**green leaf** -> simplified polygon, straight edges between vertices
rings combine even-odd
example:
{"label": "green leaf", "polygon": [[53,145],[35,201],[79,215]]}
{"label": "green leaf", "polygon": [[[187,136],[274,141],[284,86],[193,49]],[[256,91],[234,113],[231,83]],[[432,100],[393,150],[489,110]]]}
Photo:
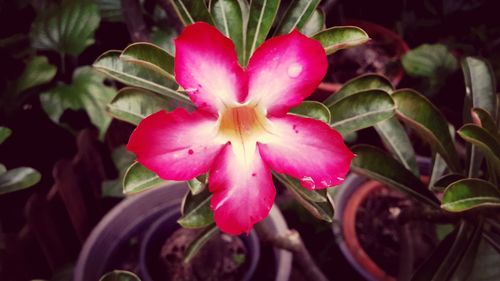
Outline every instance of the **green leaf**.
{"label": "green leaf", "polygon": [[170,54],[164,49],[156,45],[149,43],[134,43],[126,47],[121,53],[120,58],[125,61],[146,65],[150,68],[164,75],[174,81],[175,81],[174,72],[174,57]]}
{"label": "green leaf", "polygon": [[107,273],[100,278],[99,281],[141,281],[141,279],[135,274],[131,272],[122,270],[115,270]]}
{"label": "green leaf", "polygon": [[125,144],[114,149],[112,153],[112,159],[115,166],[118,172],[118,177],[114,180],[108,180],[103,182],[102,187],[102,195],[106,197],[124,197],[123,188],[123,180],[126,172],[129,166],[133,164],[135,160],[135,155],[127,150]]}
{"label": "green leaf", "polygon": [[353,26],[339,26],[335,27],[332,27],[317,33],[311,37],[317,40],[321,43],[324,48],[327,55],[331,55],[339,50],[360,45],[366,42],[370,39],[368,35],[365,31],[360,28]]}
{"label": "green leaf", "polygon": [[244,43],[245,26],[243,21],[242,12],[240,4],[237,0],[215,0],[211,2],[211,6],[210,8],[212,17],[214,18],[215,25],[221,32],[232,40],[235,46],[238,56],[240,63],[244,63],[243,50],[245,48]]}
{"label": "green leaf", "polygon": [[206,181],[201,181],[197,178],[196,178],[189,180],[187,183],[192,195],[196,195],[200,193],[205,189],[207,184]]}
{"label": "green leaf", "polygon": [[164,180],[159,177],[153,172],[148,169],[137,162],[135,162],[127,170],[123,179],[123,192],[126,194],[131,194],[143,191],[164,185],[168,182]]}
{"label": "green leaf", "polygon": [[448,51],[447,47],[441,44],[436,44],[432,45],[428,44],[424,44],[407,52],[402,58],[402,64],[407,74],[417,77],[426,77],[432,79],[442,79],[457,69],[458,65],[456,58]]}
{"label": "green leaf", "polygon": [[451,280],[458,281],[463,281],[467,280],[473,268],[478,255],[479,246],[482,240],[483,227],[484,219],[480,217],[473,227],[471,231],[470,237],[465,245],[465,249],[458,263],[456,263],[456,268],[452,271],[452,275]]}
{"label": "green leaf", "polygon": [[478,280],[485,281],[491,281],[500,280],[500,267],[497,265],[500,264],[500,255],[484,238],[480,244],[478,250],[478,254],[474,258],[474,264],[472,269],[469,275],[467,280],[472,281]]}
{"label": "green leaf", "polygon": [[39,13],[33,23],[31,30],[31,36],[33,47],[46,50],[52,50],[68,54],[77,55],[94,42],[94,35],[95,31],[99,25],[100,19],[98,8],[96,4],[92,1],[80,0],[65,0],[59,5],[57,5],[46,11]]}
{"label": "green leaf", "polygon": [[441,207],[446,210],[452,212],[460,212],[475,208],[489,206],[495,206],[500,207],[500,193],[494,185],[487,181],[480,179],[472,178],[474,179],[469,178],[457,181],[449,185],[444,192]]}
{"label": "green leaf", "polygon": [[354,78],[346,82],[339,91],[329,96],[323,103],[329,107],[348,96],[364,91],[368,90],[372,90],[376,89],[384,91],[390,94],[393,92],[393,87],[391,83],[388,79],[383,76],[376,74],[367,74]]}
{"label": "green leaf", "polygon": [[202,228],[214,223],[213,216],[213,212],[210,207],[210,202],[212,195],[206,187],[200,194],[194,195],[189,191],[184,198],[181,209],[182,209],[182,216],[177,222],[182,226],[186,228]]}
{"label": "green leaf", "polygon": [[271,28],[277,13],[280,4],[280,0],[252,0],[250,4],[250,9],[248,21],[247,25],[246,40],[246,45],[244,57],[245,65],[248,63],[248,60],[256,49],[264,42]]}
{"label": "green leaf", "polygon": [[396,117],[392,117],[373,125],[378,134],[381,138],[386,148],[403,164],[406,169],[411,171],[414,175],[419,176],[419,172],[416,159],[415,153],[413,147],[407,134],[404,128]]}
{"label": "green leaf", "polygon": [[429,187],[433,186],[437,179],[441,177],[447,168],[446,162],[444,160],[438,153],[434,153],[433,155],[432,168],[429,180],[429,184],[428,185]]}
{"label": "green leaf", "polygon": [[177,31],[173,28],[169,28],[161,29],[157,27],[153,27],[152,29],[151,36],[151,41],[156,45],[167,51],[170,55],[175,53],[175,44],[174,40],[178,37],[178,35]]}
{"label": "green leaf", "polygon": [[443,192],[446,188],[446,187],[452,183],[462,179],[465,178],[461,175],[451,173],[453,174],[448,174],[441,177],[437,179],[434,183],[429,185],[430,190],[434,192]]}
{"label": "green leaf", "polygon": [[300,30],[309,20],[319,4],[320,0],[294,0],[289,6],[286,11],[281,21],[275,31],[275,35],[280,35],[289,33],[296,28]]}
{"label": "green leaf", "polygon": [[96,2],[98,6],[100,15],[101,17],[104,21],[115,22],[119,22],[123,21],[123,15],[122,11],[121,0],[97,0]]}
{"label": "green leaf", "polygon": [[5,166],[4,165],[0,163],[0,175],[4,174],[7,170]]}
{"label": "green leaf", "polygon": [[31,168],[27,167],[21,167],[6,171],[0,175],[0,195],[20,190],[25,189],[34,185],[39,182],[41,178],[41,174],[37,171]]}
{"label": "green leaf", "polygon": [[317,33],[326,28],[325,21],[325,14],[322,9],[318,8],[312,13],[312,14],[310,18],[308,20],[302,27],[303,28],[299,28],[300,32],[309,37]]}
{"label": "green leaf", "polygon": [[351,169],[355,172],[376,180],[403,192],[423,203],[432,206],[437,207],[439,202],[435,197],[416,176],[409,171],[400,163],[376,147],[364,145],[358,145],[351,149],[353,153],[357,155],[353,160],[351,164]]}
{"label": "green leaf", "polygon": [[290,113],[319,120],[330,124],[331,116],[329,109],[323,104],[319,102],[315,101],[304,101],[298,106],[290,110]]}
{"label": "green leaf", "polygon": [[16,92],[20,93],[30,88],[44,84],[52,80],[56,74],[57,69],[54,65],[50,64],[45,56],[34,56],[31,60],[27,65],[25,69],[21,75],[16,82]]}
{"label": "green leaf", "polygon": [[384,91],[380,90],[367,90],[346,97],[329,107],[330,112],[333,112],[331,123],[331,126],[337,130],[343,135],[347,133],[369,127],[379,122],[390,118],[394,115],[395,107],[394,103],[390,95]]}
{"label": "green leaf", "polygon": [[161,96],[151,92],[137,88],[126,87],[120,90],[114,99],[107,105],[108,112],[115,118],[136,125],[138,125],[140,121],[148,116],[161,110],[165,110],[169,111],[178,106],[177,101],[168,99],[167,97]]}
{"label": "green leaf", "polygon": [[460,168],[458,159],[452,138],[449,129],[447,121],[439,110],[426,98],[413,90],[408,89],[396,90],[392,95],[397,107],[396,113],[399,118],[418,133],[422,139],[430,144],[433,150],[440,154],[453,172],[459,172]]}
{"label": "green leaf", "polygon": [[318,191],[319,190],[309,190],[303,187],[299,181],[292,177],[285,175],[276,173],[272,174],[284,185],[288,188],[299,194],[302,197],[309,201],[316,202],[327,202],[328,200],[326,196]]}
{"label": "green leaf", "polygon": [[500,139],[496,123],[492,116],[486,111],[480,108],[472,108],[471,112],[472,120],[473,120],[475,124],[477,124],[483,128],[488,132],[494,137],[498,139]]}
{"label": "green leaf", "polygon": [[218,234],[219,234],[219,230],[214,223],[213,225],[212,225],[208,227],[195,238],[191,243],[186,250],[183,263],[189,263],[196,255],[205,244]]}
{"label": "green leaf", "polygon": [[5,140],[9,138],[12,132],[11,129],[10,129],[6,127],[1,127],[0,125],[0,144],[2,144]]}
{"label": "green leaf", "polygon": [[151,63],[140,61],[124,60],[120,58],[121,54],[121,51],[108,51],[100,56],[93,65],[93,67],[114,79],[130,86],[133,86],[149,90],[162,95],[173,98],[185,103],[190,104],[191,102],[187,96],[177,91],[178,87],[177,83],[171,79],[171,75],[165,75],[166,71],[158,71],[159,67],[155,66]]}
{"label": "green leaf", "polygon": [[73,77],[73,81],[71,85],[62,85],[41,94],[40,99],[42,106],[44,110],[54,122],[59,123],[60,118],[66,109],[72,109],[74,110],[85,109],[91,121],[99,130],[101,139],[103,138],[111,121],[111,117],[106,112],[106,106],[116,95],[114,88],[106,86],[103,82],[104,77],[89,67],[82,67],[75,71]]}
{"label": "green leaf", "polygon": [[498,139],[497,139],[487,131],[485,129],[473,124],[467,124],[458,130],[458,134],[465,140],[470,143],[476,146],[486,157],[491,163],[494,169],[491,173],[496,173],[500,175],[500,143]]}
{"label": "green leaf", "polygon": [[194,23],[200,21],[208,23],[214,25],[212,18],[209,12],[204,0],[169,0],[174,8],[182,23],[186,26]]}

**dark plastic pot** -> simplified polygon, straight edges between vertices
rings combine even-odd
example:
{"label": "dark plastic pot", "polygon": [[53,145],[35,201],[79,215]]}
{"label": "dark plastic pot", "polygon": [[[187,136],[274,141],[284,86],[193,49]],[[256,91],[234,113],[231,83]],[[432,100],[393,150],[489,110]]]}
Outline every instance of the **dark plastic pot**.
{"label": "dark plastic pot", "polygon": [[[356,218],[357,210],[368,197],[375,192],[388,187],[376,181],[368,179],[352,172],[346,179],[342,185],[338,187],[339,191],[335,196],[335,200],[336,211],[334,217],[333,231],[336,236],[342,239],[338,239],[340,248],[342,252],[351,265],[366,279],[372,281],[395,281],[396,278],[385,272],[364,250],[358,238],[356,231]],[[423,157],[417,157],[417,161],[422,175],[429,175],[431,168],[431,159]]]}
{"label": "dark plastic pot", "polygon": [[[141,254],[143,250],[145,255],[147,247],[157,236],[153,234],[155,226],[161,223],[162,219],[166,220],[172,213],[172,221],[177,220],[182,199],[188,189],[185,183],[177,183],[136,194],[127,198],[110,211],[97,225],[87,239],[81,251],[75,268],[74,281],[81,281],[98,280],[105,273],[114,269],[119,269],[122,260],[133,241],[140,240],[144,250],[136,249],[138,254],[134,262],[139,265],[140,270],[146,272],[145,266],[141,264]],[[292,256],[289,252],[279,249],[274,249],[274,255],[276,274],[275,280],[288,280],[291,270]],[[277,208],[273,207],[268,217],[263,222],[272,231],[281,235],[285,234],[288,228],[281,213]],[[255,242],[256,236],[252,235],[247,239],[250,246]],[[146,242],[148,234],[150,242]],[[249,248],[248,252],[256,252]],[[249,270],[254,266],[250,265]]]}

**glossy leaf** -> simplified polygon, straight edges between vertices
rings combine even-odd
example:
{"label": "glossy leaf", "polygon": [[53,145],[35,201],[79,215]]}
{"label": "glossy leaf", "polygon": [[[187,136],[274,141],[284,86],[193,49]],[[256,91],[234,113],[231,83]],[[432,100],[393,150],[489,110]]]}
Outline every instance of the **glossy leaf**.
{"label": "glossy leaf", "polygon": [[11,129],[10,129],[6,127],[0,127],[0,144],[1,144],[8,138],[9,138],[12,133]]}
{"label": "glossy leaf", "polygon": [[302,197],[309,201],[316,202],[326,202],[328,201],[327,197],[322,194],[317,191],[319,190],[308,190],[303,187],[299,181],[292,177],[282,174],[273,173],[274,177],[278,179],[283,185],[299,194]]}
{"label": "glossy leaf", "polygon": [[473,124],[467,124],[458,130],[458,134],[465,140],[470,143],[476,146],[486,157],[491,163],[494,169],[494,170],[490,172],[500,174],[500,143],[498,139],[493,136],[487,131],[485,129]]}
{"label": "glossy leaf", "polygon": [[112,159],[116,169],[118,171],[118,175],[117,179],[104,181],[102,185],[102,195],[106,197],[124,197],[123,188],[123,181],[125,174],[128,169],[135,161],[135,155],[127,150],[125,144],[114,149],[112,153]]}
{"label": "glossy leaf", "polygon": [[37,171],[31,168],[27,167],[19,167],[5,172],[0,175],[0,195],[20,190],[28,188],[34,185],[39,182],[41,178],[41,174]]}
{"label": "glossy leaf", "polygon": [[309,37],[317,33],[326,28],[325,21],[325,14],[322,9],[318,8],[312,13],[312,15],[311,16],[305,24],[299,29],[301,33]]}
{"label": "glossy leaf", "polygon": [[109,272],[102,276],[99,280],[100,281],[141,281],[141,279],[135,274],[131,272],[122,270],[116,270]]}
{"label": "glossy leaf", "polygon": [[451,170],[456,172],[460,170],[457,156],[453,141],[449,131],[448,124],[441,112],[426,98],[413,90],[407,89],[403,89],[394,92],[392,95],[397,107],[396,113],[399,118],[418,133],[422,139],[430,144],[433,150],[439,153],[447,163]]}
{"label": "glossy leaf", "polygon": [[25,69],[21,75],[16,82],[16,92],[19,93],[31,88],[37,86],[50,82],[54,77],[56,75],[57,69],[54,65],[50,64],[45,56],[34,56],[31,60],[27,65]]}
{"label": "glossy leaf", "polygon": [[376,147],[363,145],[357,145],[350,150],[358,156],[353,159],[351,164],[351,168],[353,171],[386,184],[401,191],[423,203],[432,206],[438,206],[438,201],[435,197],[416,176],[409,171],[400,163]]}
{"label": "glossy leaf", "polygon": [[168,182],[159,177],[153,172],[149,170],[136,161],[127,170],[123,179],[123,192],[126,194],[131,194],[143,191],[164,185]]}
{"label": "glossy leaf", "polygon": [[175,107],[177,102],[151,92],[137,88],[132,88],[128,87],[120,90],[114,99],[108,104],[107,109],[110,114],[115,118],[136,125],[138,125],[141,120],[150,115],[161,110],[165,110],[170,111]]}
{"label": "glossy leaf", "polygon": [[41,94],[40,99],[43,109],[54,122],[59,123],[60,118],[66,109],[70,109],[74,110],[85,109],[91,121],[99,130],[101,139],[103,138],[111,121],[111,117],[106,112],[106,106],[116,95],[115,89],[104,84],[104,77],[89,67],[82,67],[75,71],[73,77],[73,81],[71,85],[62,85],[52,89],[47,92]]}
{"label": "glossy leaf", "polygon": [[462,175],[456,174],[447,174],[437,179],[434,183],[429,185],[431,191],[436,192],[443,192],[446,188],[446,187],[454,182],[455,182],[464,178]]}
{"label": "glossy leaf", "polygon": [[196,195],[200,193],[205,189],[207,184],[206,181],[206,180],[201,181],[200,179],[196,178],[193,179],[188,181],[187,183],[192,195]]}
{"label": "glossy leaf", "polygon": [[243,51],[244,47],[245,24],[243,21],[242,12],[240,4],[237,0],[213,0],[210,7],[212,17],[214,18],[215,25],[221,32],[232,40],[235,46],[238,56],[240,63],[244,63]]}
{"label": "glossy leaf", "polygon": [[317,40],[323,45],[327,55],[331,55],[339,50],[360,45],[366,42],[370,39],[368,35],[365,31],[360,28],[353,26],[338,26],[336,27],[332,27],[317,33],[311,37]]}
{"label": "glossy leaf", "polygon": [[290,4],[282,18],[277,28],[276,27],[275,35],[279,35],[286,34],[292,31],[296,28],[300,30],[308,21],[311,17],[320,1],[321,0],[293,0]]}
{"label": "glossy leaf", "polygon": [[174,72],[174,57],[165,50],[158,46],[150,43],[134,43],[128,46],[123,51],[120,56],[122,60],[144,65],[164,75],[174,81],[175,81]]}
{"label": "glossy leaf", "polygon": [[60,5],[56,5],[52,8],[46,11],[39,13],[32,26],[31,31],[32,46],[38,49],[52,50],[68,54],[77,55],[94,42],[94,33],[99,25],[100,19],[98,8],[96,4],[92,1],[80,0],[63,0]]}
{"label": "glossy leaf", "polygon": [[360,92],[346,97],[329,107],[330,111],[332,114],[331,126],[344,135],[347,133],[351,132],[372,126],[377,123],[392,117],[394,115],[395,107],[393,100],[389,94],[380,90],[367,90],[369,91]]}
{"label": "glossy leaf", "polygon": [[493,136],[498,139],[500,139],[496,122],[493,118],[490,113],[489,113],[483,109],[479,108],[474,108],[471,110],[471,114],[473,122],[483,128]]}
{"label": "glossy leaf", "polygon": [[182,209],[182,217],[177,221],[180,225],[186,228],[202,228],[214,223],[213,216],[213,212],[210,207],[210,202],[212,195],[206,187],[203,191],[196,195],[194,195],[189,191],[184,198],[181,209]]}
{"label": "glossy leaf", "polygon": [[290,110],[290,113],[319,120],[330,124],[331,116],[329,109],[323,104],[319,102],[313,101],[304,101],[298,106]]}
{"label": "glossy leaf", "polygon": [[426,77],[432,79],[441,78],[451,73],[457,69],[458,65],[457,59],[448,51],[447,47],[441,44],[424,44],[407,52],[402,58],[402,64],[407,74],[417,77]]}
{"label": "glossy leaf", "polygon": [[428,187],[433,186],[437,179],[441,177],[446,170],[447,168],[446,162],[444,160],[438,153],[434,153],[433,157],[431,174],[430,175]]}
{"label": "glossy leaf", "polygon": [[176,99],[185,103],[190,103],[188,96],[177,91],[178,87],[177,83],[169,78],[164,72],[158,71],[158,67],[151,67],[151,64],[124,60],[120,58],[122,52],[118,51],[108,51],[100,56],[93,65],[96,69],[117,80],[127,85],[146,89],[162,95]]}
{"label": "glossy leaf", "polygon": [[218,234],[220,233],[218,228],[217,228],[215,224],[213,224],[206,229],[197,236],[191,243],[186,250],[184,259],[184,263],[188,263],[192,260],[205,244]]}
{"label": "glossy leaf", "polygon": [[374,127],[378,134],[381,138],[385,146],[404,166],[407,170],[411,171],[414,175],[419,176],[419,172],[416,159],[415,152],[408,136],[404,128],[396,117],[392,117],[382,121],[374,125]]}
{"label": "glossy leaf", "polygon": [[470,238],[468,240],[463,253],[460,259],[455,268],[452,272],[451,280],[458,281],[463,281],[468,280],[468,276],[470,275],[472,270],[474,266],[474,262],[476,261],[478,254],[479,247],[482,239],[483,227],[484,219],[480,217],[477,220],[471,230]]}
{"label": "glossy leaf", "polygon": [[280,4],[280,0],[252,0],[250,4],[250,9],[247,27],[244,58],[245,58],[245,66],[248,60],[256,49],[264,42],[271,28],[277,13]]}
{"label": "glossy leaf", "polygon": [[180,19],[182,23],[186,26],[194,23],[200,21],[202,21],[213,25],[213,21],[211,16],[205,3],[204,0],[169,0]]}
{"label": "glossy leaf", "polygon": [[391,82],[386,78],[380,75],[376,74],[367,74],[352,79],[346,82],[339,91],[329,96],[323,103],[329,107],[346,97],[362,91],[378,89],[384,91],[388,93],[393,93],[393,88]]}
{"label": "glossy leaf", "polygon": [[444,192],[441,208],[451,212],[460,212],[475,208],[489,206],[495,206],[500,207],[500,193],[494,185],[487,181],[479,179],[473,179],[469,178],[467,179],[459,180],[449,185]]}

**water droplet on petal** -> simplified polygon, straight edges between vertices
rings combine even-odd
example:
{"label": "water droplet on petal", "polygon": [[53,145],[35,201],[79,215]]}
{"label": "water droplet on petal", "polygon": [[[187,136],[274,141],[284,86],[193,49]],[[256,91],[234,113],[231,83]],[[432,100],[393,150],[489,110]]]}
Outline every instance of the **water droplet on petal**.
{"label": "water droplet on petal", "polygon": [[198,91],[198,89],[196,88],[188,88],[184,90],[188,93],[194,93]]}
{"label": "water droplet on petal", "polygon": [[316,185],[314,181],[311,177],[306,177],[308,176],[301,178],[301,184],[305,187],[309,189],[315,189],[316,187]]}
{"label": "water droplet on petal", "polygon": [[346,179],[342,177],[337,177],[337,180],[342,181],[344,181]]}
{"label": "water droplet on petal", "polygon": [[323,187],[328,187],[332,185],[331,181],[323,180],[320,182]]}
{"label": "water droplet on petal", "polygon": [[302,65],[301,65],[297,63],[292,63],[288,68],[287,73],[289,77],[294,78],[298,77],[301,73],[303,69]]}

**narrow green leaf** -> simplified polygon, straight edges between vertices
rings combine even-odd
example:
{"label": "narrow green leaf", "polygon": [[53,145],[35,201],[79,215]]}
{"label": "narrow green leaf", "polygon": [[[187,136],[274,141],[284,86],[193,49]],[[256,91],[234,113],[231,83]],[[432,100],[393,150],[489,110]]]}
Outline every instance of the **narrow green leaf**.
{"label": "narrow green leaf", "polygon": [[127,61],[135,62],[140,64],[144,64],[149,63],[149,66],[157,71],[162,73],[166,76],[175,81],[174,72],[174,57],[170,54],[164,49],[156,45],[149,43],[145,43],[135,43],[128,46],[124,49],[120,56],[120,59]]}
{"label": "narrow green leaf", "polygon": [[209,12],[204,0],[169,0],[174,8],[182,23],[186,26],[194,23],[200,21],[208,23],[214,25],[212,18]]}
{"label": "narrow green leaf", "polygon": [[0,175],[0,195],[20,190],[33,186],[41,180],[41,174],[37,171],[31,168],[27,167],[20,167],[8,171]]}
{"label": "narrow green leaf", "polygon": [[422,139],[430,144],[433,150],[440,154],[446,162],[452,171],[459,172],[460,168],[458,159],[452,138],[449,131],[448,123],[440,111],[426,98],[413,90],[408,89],[396,90],[392,95],[397,107],[396,113],[399,118],[418,133]]}
{"label": "narrow green leaf", "polygon": [[351,164],[351,169],[360,174],[384,183],[405,193],[423,203],[432,206],[437,207],[439,202],[436,198],[415,175],[409,171],[400,163],[376,147],[363,145],[359,145],[354,147],[350,150],[357,155],[353,160]]}
{"label": "narrow green leaf", "polygon": [[256,49],[264,42],[271,28],[277,13],[280,4],[280,0],[252,0],[250,4],[250,9],[248,21],[247,25],[246,40],[246,45],[244,57],[245,57],[245,66],[248,62],[248,60]]}
{"label": "narrow green leaf", "polygon": [[491,115],[486,111],[480,108],[472,108],[471,112],[472,118],[474,123],[477,124],[483,128],[487,131],[493,136],[498,139],[500,139],[497,126],[495,121]]}
{"label": "narrow green leaf", "polygon": [[467,280],[472,281],[480,280],[483,281],[491,281],[500,280],[500,267],[497,265],[500,264],[500,255],[498,251],[483,238],[479,246],[476,257],[474,255],[474,265],[469,275]]}
{"label": "narrow green leaf", "polygon": [[135,274],[131,272],[122,270],[116,270],[109,272],[102,276],[99,280],[100,281],[141,281],[141,279]]}
{"label": "narrow green leaf", "polygon": [[374,90],[376,89],[384,91],[390,94],[393,92],[393,87],[390,81],[386,78],[380,75],[376,74],[367,74],[354,78],[346,82],[339,91],[329,96],[323,103],[329,107],[348,96],[364,91],[369,90]]}
{"label": "narrow green leaf", "polygon": [[459,180],[449,185],[444,192],[441,208],[451,212],[460,212],[475,208],[489,206],[495,206],[500,207],[500,193],[494,185],[487,181],[480,179],[473,178],[475,179],[468,178],[468,179]]}
{"label": "narrow green leaf", "polygon": [[184,263],[188,263],[192,260],[205,244],[218,234],[219,234],[219,229],[213,224],[205,229],[205,230],[198,235],[195,240],[193,240],[186,250],[184,258]]}
{"label": "narrow green leaf", "polygon": [[188,186],[192,194],[192,195],[196,195],[200,193],[205,189],[207,184],[206,181],[201,181],[197,178],[195,178],[188,181]]}
{"label": "narrow green leaf", "polygon": [[319,120],[330,124],[331,116],[329,109],[322,103],[315,101],[304,101],[298,106],[290,110],[290,113]]}
{"label": "narrow green leaf", "polygon": [[279,35],[286,34],[292,31],[296,28],[300,30],[308,21],[311,17],[320,1],[321,0],[294,0],[290,4],[285,13],[275,32],[275,35]]}
{"label": "narrow green leaf", "polygon": [[289,176],[281,174],[275,173],[273,173],[274,177],[278,179],[281,183],[298,194],[302,197],[309,201],[316,202],[326,202],[328,201],[327,197],[320,193],[316,190],[309,190],[303,187],[299,181]]}
{"label": "narrow green leaf", "polygon": [[94,42],[94,33],[99,25],[100,19],[98,8],[96,4],[92,1],[80,0],[63,0],[60,5],[55,5],[46,11],[38,14],[31,28],[31,32],[32,46],[38,49],[52,50],[67,54],[77,55]]}
{"label": "narrow green leaf", "polygon": [[10,129],[6,127],[0,127],[0,144],[1,144],[8,138],[9,138],[12,132],[11,129]]}
{"label": "narrow green leaf", "polygon": [[93,67],[111,77],[127,85],[146,89],[165,96],[173,98],[185,103],[189,104],[191,103],[188,96],[177,91],[178,85],[161,71],[157,71],[158,67],[151,67],[151,63],[146,63],[135,61],[128,61],[120,59],[121,51],[108,51],[100,56],[93,65]]}
{"label": "narrow green leaf", "polygon": [[486,130],[476,125],[470,124],[466,124],[456,132],[465,140],[470,143],[476,146],[486,157],[491,163],[494,170],[489,172],[500,175],[500,142]]}
{"label": "narrow green leaf", "polygon": [[244,63],[243,50],[245,48],[243,39],[244,35],[244,26],[241,7],[238,0],[213,0],[210,7],[212,17],[214,18],[215,26],[224,34],[232,40],[235,46],[238,56],[240,63]]}
{"label": "narrow green leaf", "polygon": [[159,177],[153,172],[149,170],[136,161],[127,170],[123,179],[123,192],[126,194],[131,194],[139,192],[164,185],[168,182]]}
{"label": "narrow green leaf", "polygon": [[74,110],[85,109],[91,121],[99,130],[101,139],[103,138],[111,121],[111,117],[106,112],[106,105],[113,99],[116,94],[115,89],[104,84],[104,77],[89,67],[83,67],[75,70],[73,77],[73,81],[71,85],[61,85],[48,91],[40,95],[40,100],[44,110],[55,123],[60,123],[60,118],[66,109],[72,109]]}
{"label": "narrow green leaf", "polygon": [[161,96],[151,92],[137,88],[126,87],[120,90],[114,99],[108,104],[107,109],[110,114],[115,118],[136,125],[138,125],[140,121],[148,116],[161,110],[165,110],[169,111],[176,107],[178,102],[163,96]]}
{"label": "narrow green leaf", "polygon": [[403,164],[405,168],[411,171],[414,175],[419,176],[419,172],[416,159],[415,153],[413,147],[407,134],[404,128],[396,117],[392,117],[373,125],[378,134],[381,138],[386,148]]}
{"label": "narrow green leaf", "polygon": [[431,172],[428,186],[430,187],[433,186],[437,179],[441,177],[445,171],[447,167],[446,163],[442,157],[437,153],[434,153],[433,158],[432,164],[432,168]]}
{"label": "narrow green leaf", "polygon": [[315,34],[311,37],[317,40],[321,43],[324,48],[327,55],[331,55],[339,50],[360,45],[366,42],[370,39],[367,33],[360,28],[353,26],[339,26],[335,27],[332,27]]}
{"label": "narrow green leaf", "polygon": [[325,21],[325,14],[321,8],[317,8],[312,14],[311,16],[305,24],[299,29],[301,33],[302,33],[307,36],[310,37],[315,34],[326,28]]}
{"label": "narrow green leaf", "polygon": [[431,191],[439,193],[444,191],[448,185],[452,184],[452,183],[462,179],[465,178],[461,175],[451,173],[453,174],[448,174],[441,177],[437,179],[434,183],[429,185],[429,187]]}
{"label": "narrow green leaf", "polygon": [[27,65],[25,69],[21,75],[16,82],[16,92],[19,93],[31,88],[37,86],[47,83],[53,79],[56,74],[57,69],[54,65],[50,64],[45,56],[34,56],[31,60]]}
{"label": "narrow green leaf", "polygon": [[210,206],[210,202],[212,195],[206,187],[198,195],[194,195],[189,191],[184,198],[181,209],[182,209],[182,216],[177,222],[182,226],[186,228],[202,228],[214,223],[213,216],[213,212]]}
{"label": "narrow green leaf", "polygon": [[377,123],[392,117],[394,115],[395,107],[393,100],[389,94],[381,90],[367,90],[346,97],[329,107],[330,112],[333,112],[331,123],[331,126],[344,135],[347,133],[351,132],[372,126]]}
{"label": "narrow green leaf", "polygon": [[482,239],[483,227],[484,219],[480,217],[473,227],[471,231],[470,237],[465,245],[465,249],[460,259],[456,264],[456,268],[452,271],[451,280],[456,281],[463,281],[467,280],[471,273],[474,266],[474,263],[478,257],[478,250]]}

